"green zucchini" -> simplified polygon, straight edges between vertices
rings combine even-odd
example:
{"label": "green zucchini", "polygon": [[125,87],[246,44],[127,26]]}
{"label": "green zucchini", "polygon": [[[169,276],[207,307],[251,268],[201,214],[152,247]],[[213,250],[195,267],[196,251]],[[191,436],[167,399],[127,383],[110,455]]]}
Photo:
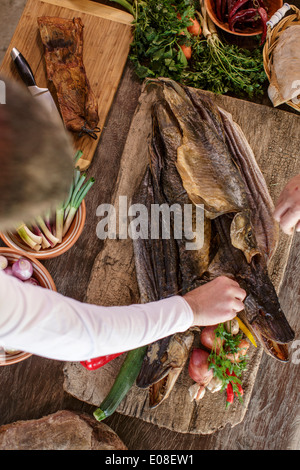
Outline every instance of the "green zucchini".
{"label": "green zucchini", "polygon": [[134,383],[140,370],[147,349],[147,345],[128,352],[119,372],[112,387],[100,406],[100,407],[95,410],[93,414],[97,421],[101,421],[113,414]]}

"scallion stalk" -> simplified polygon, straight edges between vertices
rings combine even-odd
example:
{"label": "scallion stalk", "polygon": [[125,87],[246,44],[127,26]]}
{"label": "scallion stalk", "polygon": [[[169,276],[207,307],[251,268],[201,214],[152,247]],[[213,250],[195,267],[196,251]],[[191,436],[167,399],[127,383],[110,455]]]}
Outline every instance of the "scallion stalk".
{"label": "scallion stalk", "polygon": [[49,248],[51,246],[49,242],[41,231],[39,227],[36,225],[31,228],[31,229],[37,236],[41,237],[41,247],[42,249]]}
{"label": "scallion stalk", "polygon": [[74,163],[76,164],[83,154],[84,153],[80,150],[78,150],[75,155],[74,159]]}
{"label": "scallion stalk", "polygon": [[43,233],[48,240],[51,245],[54,246],[59,242],[58,238],[54,236],[48,228],[45,222],[42,217],[37,217],[36,220],[37,223]]}
{"label": "scallion stalk", "polygon": [[[61,243],[63,238],[69,229],[71,224],[82,201],[95,181],[92,177],[85,183],[86,176],[85,172],[82,176],[79,167],[75,168],[72,181],[67,198],[62,204],[58,206],[53,214],[49,211],[42,216],[36,218],[35,225],[30,228],[23,224],[16,230],[21,239],[31,248],[37,251],[43,249],[56,246],[59,243]],[[75,165],[84,153],[80,150],[75,153],[74,159]]]}
{"label": "scallion stalk", "polygon": [[94,184],[95,180],[94,178],[90,178],[81,189],[79,193],[77,195],[75,201],[75,206],[79,207],[82,201],[92,186]]}
{"label": "scallion stalk", "polygon": [[51,247],[51,245],[47,239],[43,234],[42,237],[42,246],[41,244],[42,249],[46,249]]}
{"label": "scallion stalk", "polygon": [[25,224],[22,224],[22,225],[18,227],[17,232],[19,236],[22,240],[25,243],[32,249],[36,251],[39,251],[41,247],[41,244],[37,243],[35,238],[36,236],[31,232],[30,231],[31,235],[29,235],[27,228]]}
{"label": "scallion stalk", "polygon": [[23,226],[25,231],[32,240],[37,244],[41,244],[42,242],[42,238],[40,234],[36,234],[31,230],[30,230],[28,226],[24,224]]}
{"label": "scallion stalk", "polygon": [[[79,180],[77,187],[79,188],[77,190],[72,197],[71,201],[68,207],[68,212],[67,216],[65,220],[63,231],[63,236],[67,233],[78,209],[82,201],[92,186],[94,184],[95,180],[94,178],[90,178],[86,183],[82,185]],[[82,176],[80,179],[81,180]]]}
{"label": "scallion stalk", "polygon": [[[66,210],[71,200],[75,185],[76,185],[80,176],[80,171],[77,169],[75,169],[74,172],[72,183],[71,183],[69,192],[68,196],[64,202],[64,203],[59,206],[56,210],[55,219],[56,231],[55,235],[58,239],[60,244],[62,242],[63,232],[64,220],[66,216]],[[76,155],[77,155],[77,154],[81,152],[79,150]]]}
{"label": "scallion stalk", "polygon": [[65,211],[63,206],[59,206],[61,207],[57,208],[55,218],[56,231],[55,235],[58,240],[58,244],[62,242],[63,231],[64,217],[64,213]]}

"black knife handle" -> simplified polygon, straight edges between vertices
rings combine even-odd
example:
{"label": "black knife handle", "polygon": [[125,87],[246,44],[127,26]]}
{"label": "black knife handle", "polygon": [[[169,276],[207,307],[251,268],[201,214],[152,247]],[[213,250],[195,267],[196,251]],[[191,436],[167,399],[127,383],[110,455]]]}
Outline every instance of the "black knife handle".
{"label": "black knife handle", "polygon": [[33,73],[28,63],[24,57],[21,53],[19,53],[14,60],[14,62],[16,66],[20,76],[27,87],[31,86],[35,86],[36,84]]}

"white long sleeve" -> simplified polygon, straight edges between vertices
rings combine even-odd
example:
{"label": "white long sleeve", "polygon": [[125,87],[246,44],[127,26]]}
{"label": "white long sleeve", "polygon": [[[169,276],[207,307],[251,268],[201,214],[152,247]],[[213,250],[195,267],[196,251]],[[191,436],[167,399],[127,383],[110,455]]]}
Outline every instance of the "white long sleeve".
{"label": "white long sleeve", "polygon": [[28,352],[40,356],[63,361],[81,361],[109,354],[123,352],[143,346],[174,333],[187,330],[193,323],[193,313],[189,305],[182,297],[178,296],[147,304],[139,304],[121,307],[104,307],[83,303],[49,290],[22,282],[12,277],[0,272],[0,345]]}

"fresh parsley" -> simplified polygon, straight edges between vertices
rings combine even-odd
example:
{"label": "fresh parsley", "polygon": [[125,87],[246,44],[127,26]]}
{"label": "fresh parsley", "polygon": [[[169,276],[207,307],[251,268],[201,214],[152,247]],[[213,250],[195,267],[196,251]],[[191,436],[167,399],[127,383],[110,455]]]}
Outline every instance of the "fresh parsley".
{"label": "fresh parsley", "polygon": [[[263,85],[267,79],[264,71],[261,46],[251,51],[221,40],[216,32],[210,38],[201,36],[197,37],[190,34],[187,29],[192,24],[190,18],[200,19],[200,14],[198,10],[200,3],[192,0],[114,0],[130,11],[134,16],[133,26],[134,36],[129,56],[134,66],[138,77],[142,79],[164,77],[170,78],[184,85],[209,90],[215,93],[231,93],[237,96],[246,96],[253,97],[264,92]],[[192,46],[192,58],[188,62],[181,48],[182,45]]]}
{"label": "fresh parsley", "polygon": [[229,383],[231,383],[234,391],[239,395],[238,384],[242,384],[240,378],[242,374],[247,368],[247,355],[241,357],[239,362],[231,362],[227,357],[228,353],[234,354],[240,351],[239,345],[243,337],[243,332],[233,335],[226,331],[224,324],[220,323],[215,330],[215,335],[218,346],[219,342],[218,338],[223,341],[222,347],[218,348],[218,352],[216,352],[216,348],[213,348],[209,356],[209,367],[213,369],[214,375],[222,381],[222,389],[225,389]]}

